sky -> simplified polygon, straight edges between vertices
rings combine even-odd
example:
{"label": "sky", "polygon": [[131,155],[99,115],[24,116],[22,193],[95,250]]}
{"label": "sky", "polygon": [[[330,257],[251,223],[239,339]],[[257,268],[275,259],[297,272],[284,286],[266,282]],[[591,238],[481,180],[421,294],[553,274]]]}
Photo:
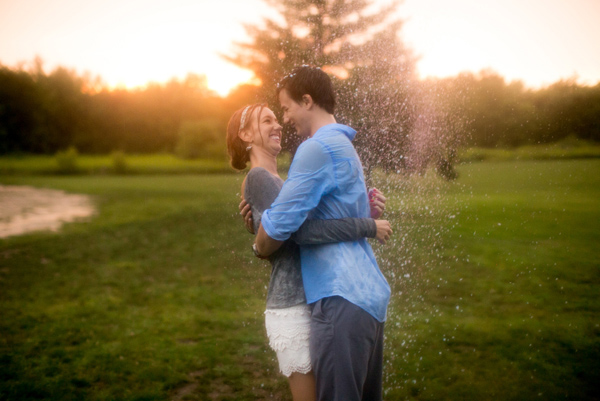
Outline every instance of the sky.
{"label": "sky", "polygon": [[[132,88],[152,82],[165,82],[173,78],[182,79],[189,73],[206,75],[208,87],[225,96],[234,86],[252,79],[252,72],[238,68],[220,57],[218,53],[231,53],[234,42],[249,41],[242,24],[260,25],[263,18],[278,15],[262,0],[0,0],[0,63],[9,67],[30,63],[37,55],[43,60],[46,73],[59,66],[100,77],[108,86]],[[417,68],[421,78],[453,76],[463,71],[477,72],[483,69],[492,69],[510,81],[519,79],[532,88],[546,86],[561,79],[576,79],[581,84],[594,85],[600,81],[600,0],[405,0],[398,10],[398,16],[406,21],[400,33],[403,41],[419,58]],[[376,4],[386,4],[387,0],[375,0]]]}

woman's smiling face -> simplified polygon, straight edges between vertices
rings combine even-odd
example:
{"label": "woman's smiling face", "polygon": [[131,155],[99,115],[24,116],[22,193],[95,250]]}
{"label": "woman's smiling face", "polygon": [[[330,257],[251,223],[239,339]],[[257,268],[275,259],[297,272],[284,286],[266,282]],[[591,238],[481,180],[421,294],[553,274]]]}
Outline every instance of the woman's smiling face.
{"label": "woman's smiling face", "polygon": [[252,146],[255,147],[262,148],[268,152],[276,156],[280,153],[281,149],[282,126],[281,126],[272,110],[267,107],[261,108],[257,108],[252,114],[252,127],[253,135]]}

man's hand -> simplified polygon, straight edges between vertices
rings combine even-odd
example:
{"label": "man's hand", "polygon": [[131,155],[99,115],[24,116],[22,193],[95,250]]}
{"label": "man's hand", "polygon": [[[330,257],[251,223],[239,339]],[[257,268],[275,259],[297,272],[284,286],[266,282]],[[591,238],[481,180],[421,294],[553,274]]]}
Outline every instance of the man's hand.
{"label": "man's hand", "polygon": [[378,219],[384,213],[385,207],[386,197],[376,188],[372,188],[369,192],[369,202],[371,214],[371,218]]}
{"label": "man's hand", "polygon": [[375,220],[376,225],[377,229],[376,238],[381,244],[385,244],[389,239],[393,231],[389,222],[390,221],[384,220]]}
{"label": "man's hand", "polygon": [[255,234],[251,209],[250,203],[249,205],[243,197],[242,200],[239,205],[239,207],[240,213],[244,221],[244,224],[248,232],[252,233],[250,234]]}

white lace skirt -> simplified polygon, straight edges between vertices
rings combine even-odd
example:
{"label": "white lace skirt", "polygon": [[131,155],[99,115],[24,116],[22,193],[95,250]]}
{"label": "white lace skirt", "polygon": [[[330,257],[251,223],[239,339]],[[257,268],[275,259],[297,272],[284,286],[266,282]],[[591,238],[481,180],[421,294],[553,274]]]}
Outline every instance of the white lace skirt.
{"label": "white lace skirt", "polygon": [[265,312],[265,323],[270,346],[276,353],[278,359],[280,370],[285,376],[289,377],[292,373],[297,372],[305,374],[311,371],[311,365],[309,348],[310,328],[310,310],[307,304],[303,304],[283,309],[267,309]]}

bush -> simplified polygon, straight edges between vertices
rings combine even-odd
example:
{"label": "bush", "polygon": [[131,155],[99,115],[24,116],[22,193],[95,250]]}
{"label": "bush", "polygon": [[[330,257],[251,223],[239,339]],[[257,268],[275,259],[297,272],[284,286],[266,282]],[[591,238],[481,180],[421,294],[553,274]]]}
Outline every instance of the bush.
{"label": "bush", "polygon": [[55,157],[58,167],[58,173],[69,174],[78,173],[79,169],[77,161],[78,157],[78,152],[76,148],[71,146],[66,150],[57,152]]}
{"label": "bush", "polygon": [[221,125],[214,121],[185,121],[180,126],[178,134],[178,140],[175,149],[176,155],[185,159],[208,158],[225,158],[226,154],[225,141],[225,130]]}
{"label": "bush", "polygon": [[291,164],[293,158],[291,153],[286,151],[282,151],[277,157],[277,167],[279,172],[283,173],[287,173]]}
{"label": "bush", "polygon": [[127,173],[128,167],[124,152],[122,151],[114,151],[111,155],[112,159],[113,171],[117,174],[123,174]]}

